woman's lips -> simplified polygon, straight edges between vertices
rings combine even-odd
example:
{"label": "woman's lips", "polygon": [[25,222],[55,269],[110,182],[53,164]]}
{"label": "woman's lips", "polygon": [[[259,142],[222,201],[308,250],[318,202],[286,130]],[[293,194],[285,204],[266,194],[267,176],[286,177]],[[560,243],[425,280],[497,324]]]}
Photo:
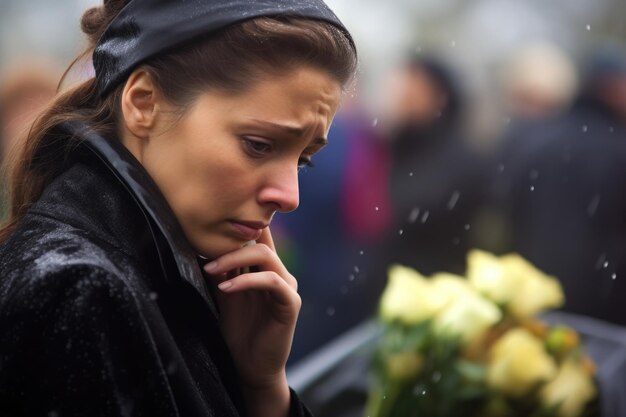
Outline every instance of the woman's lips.
{"label": "woman's lips", "polygon": [[238,235],[244,240],[258,240],[262,233],[262,229],[268,226],[259,222],[243,222],[230,220],[229,223],[236,233]]}

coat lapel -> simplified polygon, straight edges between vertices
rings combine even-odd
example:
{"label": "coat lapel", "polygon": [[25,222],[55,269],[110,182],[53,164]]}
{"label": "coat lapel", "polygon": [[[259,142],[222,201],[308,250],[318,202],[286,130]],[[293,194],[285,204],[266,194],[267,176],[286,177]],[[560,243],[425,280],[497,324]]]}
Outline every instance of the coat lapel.
{"label": "coat lapel", "polygon": [[216,306],[199,266],[197,255],[189,245],[175,216],[169,205],[153,180],[132,154],[117,140],[107,140],[84,124],[75,122],[66,122],[59,126],[62,132],[81,139],[80,147],[95,155],[111,172],[124,188],[133,198],[145,216],[158,250],[160,264],[166,278],[171,280],[173,271],[194,287],[206,303],[216,320],[219,316]]}

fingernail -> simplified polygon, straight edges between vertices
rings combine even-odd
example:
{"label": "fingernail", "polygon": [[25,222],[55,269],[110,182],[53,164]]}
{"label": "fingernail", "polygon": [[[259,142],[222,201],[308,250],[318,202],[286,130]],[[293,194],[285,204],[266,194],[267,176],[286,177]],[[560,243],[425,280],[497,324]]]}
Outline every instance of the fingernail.
{"label": "fingernail", "polygon": [[217,266],[217,262],[216,261],[212,261],[204,266],[204,270],[209,273],[216,269]]}
{"label": "fingernail", "polygon": [[218,286],[220,290],[225,290],[231,287],[232,287],[233,283],[230,281],[225,281],[221,283]]}

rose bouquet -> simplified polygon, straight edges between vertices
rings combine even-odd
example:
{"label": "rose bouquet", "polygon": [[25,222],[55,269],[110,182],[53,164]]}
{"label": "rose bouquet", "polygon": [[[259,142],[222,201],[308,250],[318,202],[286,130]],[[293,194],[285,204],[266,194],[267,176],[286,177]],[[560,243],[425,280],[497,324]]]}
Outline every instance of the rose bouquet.
{"label": "rose bouquet", "polygon": [[411,269],[397,265],[390,267],[388,284],[381,298],[380,315],[384,330],[374,356],[374,379],[366,408],[365,417],[457,417],[461,416],[492,417],[576,417],[592,415],[596,412],[597,389],[594,380],[594,363],[586,356],[575,330],[562,326],[549,327],[535,317],[544,310],[561,306],[565,300],[560,284],[555,278],[544,274],[520,256],[513,254],[500,257],[481,251],[471,251],[468,256],[467,277],[441,273],[428,278]]}

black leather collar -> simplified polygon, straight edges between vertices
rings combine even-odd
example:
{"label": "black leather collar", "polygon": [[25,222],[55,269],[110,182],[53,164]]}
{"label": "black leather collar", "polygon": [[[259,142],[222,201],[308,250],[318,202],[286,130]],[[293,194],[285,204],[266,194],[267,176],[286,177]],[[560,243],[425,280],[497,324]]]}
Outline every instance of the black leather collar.
{"label": "black leather collar", "polygon": [[80,139],[80,149],[92,153],[103,163],[135,201],[146,219],[158,250],[160,264],[166,278],[171,278],[172,269],[199,292],[216,318],[218,314],[216,306],[201,270],[197,256],[187,241],[179,224],[173,212],[158,187],[140,163],[126,148],[119,140],[109,140],[103,137],[83,123],[73,122],[65,122],[59,126],[59,130],[64,133]]}

